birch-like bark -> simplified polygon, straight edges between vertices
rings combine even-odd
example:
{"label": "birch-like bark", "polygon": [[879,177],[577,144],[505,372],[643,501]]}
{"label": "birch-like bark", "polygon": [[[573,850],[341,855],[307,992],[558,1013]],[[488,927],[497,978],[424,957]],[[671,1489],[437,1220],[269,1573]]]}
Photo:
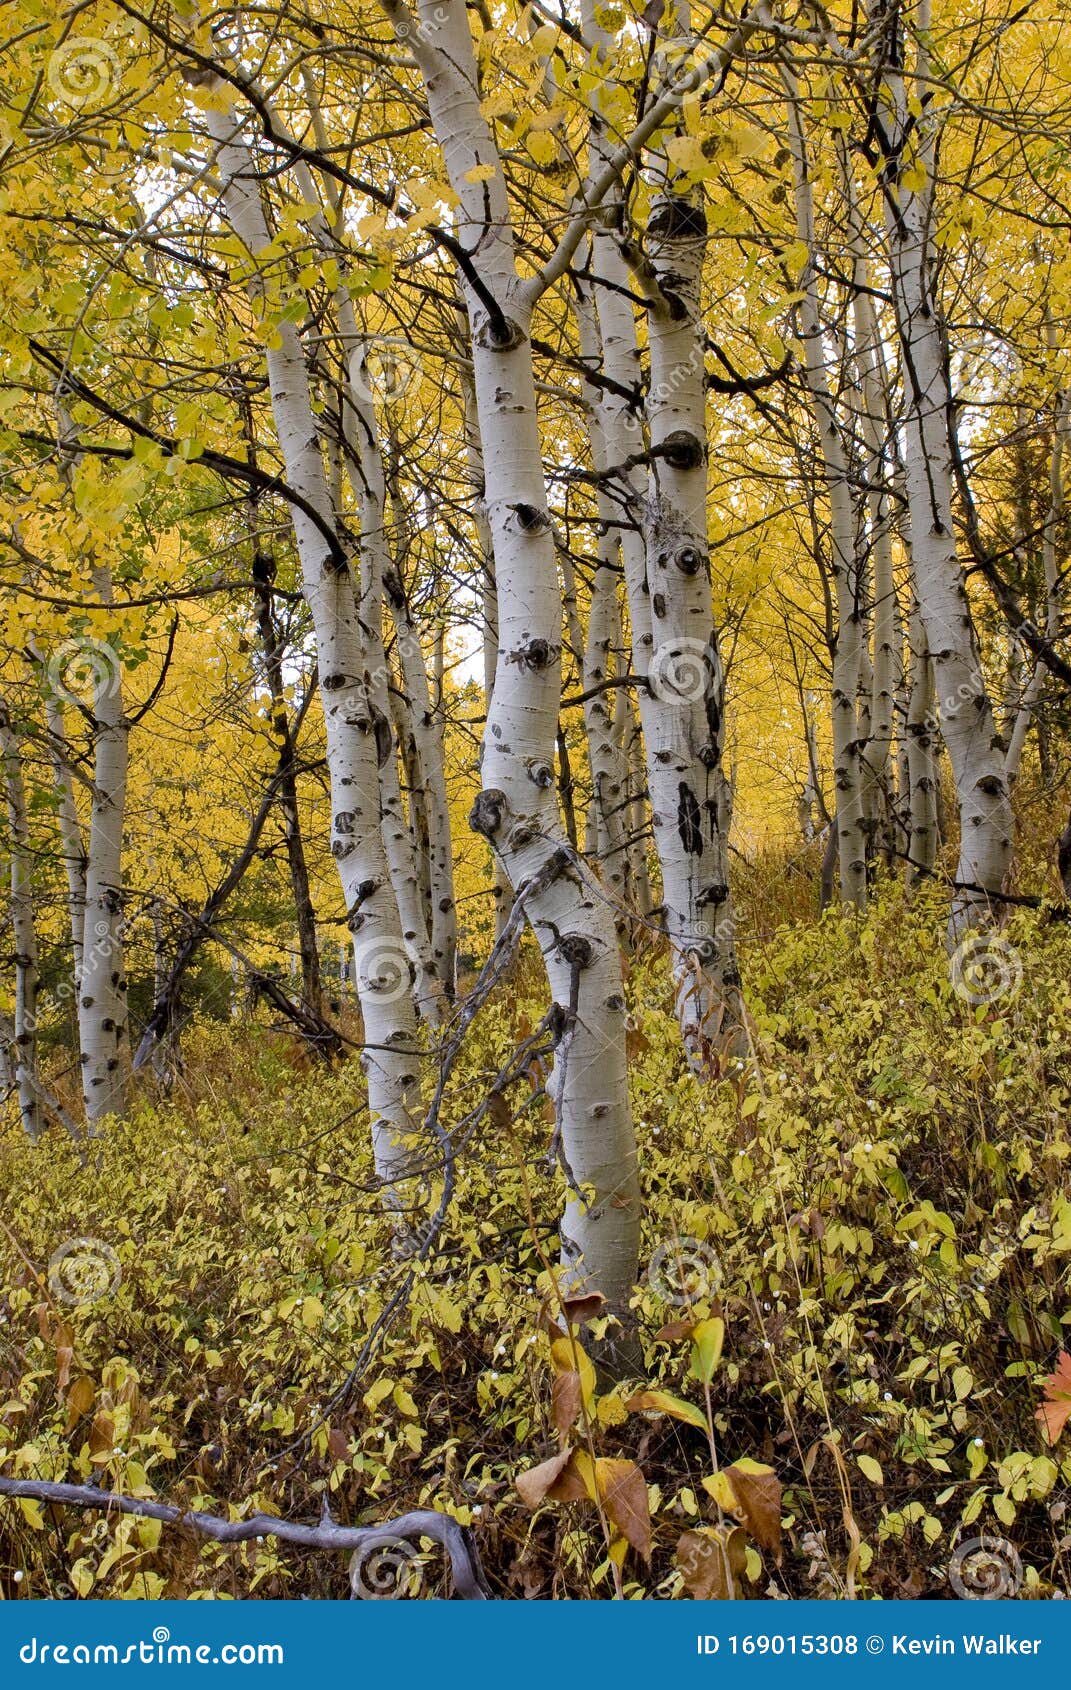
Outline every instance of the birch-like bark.
{"label": "birch-like bark", "polygon": [[[955,780],[960,826],[959,857],[949,923],[950,943],[996,914],[990,895],[998,894],[1011,862],[1013,823],[1002,745],[987,688],[953,527],[954,443],[945,333],[932,283],[936,128],[931,102],[930,67],[926,42],[930,24],[930,0],[921,0],[910,10],[917,47],[917,95],[923,106],[920,119],[909,115],[902,74],[894,65],[884,64],[883,127],[889,135],[884,187],[892,292],[905,375],[904,463],[919,611],[933,665],[941,729]],[[903,180],[913,156],[912,169],[925,173],[925,184],[914,188]]]}
{"label": "birch-like bark", "polygon": [[940,740],[934,714],[935,704],[934,671],[917,602],[913,597],[909,626],[910,684],[905,728],[908,789],[908,857],[906,883],[910,889],[918,888],[931,878],[937,857],[937,789],[940,767]]}
{"label": "birch-like bark", "polygon": [[414,757],[412,801],[423,818],[427,836],[426,849],[431,953],[436,975],[447,998],[453,999],[456,989],[457,943],[457,918],[454,888],[452,835],[446,782],[444,737],[441,714],[433,710],[425,656],[400,570],[392,569],[384,580],[395,633],[395,644],[401,665],[402,678],[409,703],[409,719]]}
{"label": "birch-like bark", "polygon": [[86,851],[76,802],[74,781],[67,756],[67,745],[62,701],[50,687],[45,688],[45,716],[54,780],[60,848],[68,891],[68,916],[71,934],[73,982],[76,1002],[80,994],[86,905]]}
{"label": "birch-like bark", "polygon": [[783,67],[789,140],[794,166],[797,232],[808,254],[798,288],[803,296],[799,304],[800,334],[804,349],[804,374],[820,445],[824,480],[829,507],[829,563],[835,590],[837,624],[833,640],[832,703],[831,716],[841,901],[865,910],[867,900],[867,829],[862,762],[863,745],[858,702],[864,671],[864,622],[847,454],[829,377],[829,360],[820,314],[814,201],[797,85],[788,68]]}
{"label": "birch-like bark", "polygon": [[[82,1090],[89,1136],[96,1136],[96,1124],[108,1116],[125,1112],[129,1064],[122,877],[122,853],[127,783],[129,722],[124,714],[121,656],[108,642],[92,639],[61,646],[47,666],[47,681],[53,695],[49,718],[54,744],[66,744],[61,699],[87,684],[91,688],[94,771],[85,857],[84,902],[80,935],[72,930],[77,989],[77,1013]],[[56,397],[62,471],[70,484],[80,449],[76,431],[61,394]],[[112,582],[108,564],[97,561],[90,567],[95,596],[102,605],[112,604]],[[71,909],[75,912],[75,868],[72,854],[65,841]],[[69,827],[61,812],[61,831]]]}
{"label": "birch-like bark", "polygon": [[896,802],[893,756],[895,702],[903,671],[903,637],[893,562],[893,534],[886,475],[885,422],[888,410],[882,382],[881,332],[875,308],[869,266],[863,241],[854,178],[848,160],[841,167],[848,197],[853,273],[854,352],[858,375],[857,402],[866,489],[867,533],[873,604],[873,650],[869,736],[861,752],[874,796],[876,844],[889,863],[895,848],[893,833]]}
{"label": "birch-like bark", "polygon": [[[617,586],[620,552],[617,510],[606,483],[611,465],[602,428],[599,402],[600,384],[593,383],[587,394],[587,415],[591,464],[598,479],[596,495],[597,538],[582,667],[585,727],[591,770],[598,856],[606,880],[616,904],[619,928],[622,922],[627,891],[628,866],[627,841],[629,768],[614,711],[614,695],[603,685],[613,677],[615,656],[621,645],[621,620]],[[581,360],[585,370],[597,373],[601,363],[601,348],[593,301],[585,286],[577,285],[574,295]]]}
{"label": "birch-like bark", "polygon": [[7,705],[0,701],[0,759],[2,763],[10,842],[8,890],[14,949],[15,999],[10,1058],[23,1128],[32,1143],[39,1137],[43,1123],[37,1080],[37,1004],[39,981],[38,954],[32,890],[32,859],[29,818],[18,738]]}
{"label": "birch-like bark", "polygon": [[[472,494],[472,518],[480,557],[480,584],[482,619],[482,651],[485,712],[489,720],[499,651],[498,606],[492,536],[487,517],[484,464],[475,389],[470,366],[462,367],[460,380],[463,404],[467,471]],[[503,936],[512,905],[512,888],[499,855],[492,850],[492,889],[494,936],[496,940]]]}
{"label": "birch-like bark", "polygon": [[[1053,645],[1061,635],[1061,578],[1057,558],[1057,540],[1065,514],[1065,498],[1063,464],[1068,440],[1071,436],[1071,393],[1056,392],[1053,410],[1053,439],[1049,468],[1049,494],[1041,538],[1042,562],[1045,587],[1045,636]],[[1027,736],[1044,688],[1047,672],[1043,663],[1038,660],[1020,702],[1009,738],[1005,767],[1009,787],[1013,786],[1018,776]],[[1052,349],[1051,325],[1047,325]]]}
{"label": "birch-like bark", "polygon": [[[364,680],[364,652],[349,561],[339,543],[310,393],[302,343],[294,322],[284,319],[276,326],[265,352],[273,416],[289,484],[303,499],[291,511],[304,593],[314,623],[332,795],[332,847],[346,903],[348,925],[353,935],[365,1042],[362,1061],[367,1077],[375,1165],[389,1206],[400,1211],[408,1202],[403,1185],[420,1162],[417,1029],[411,994],[411,973],[380,827],[380,785],[375,714]],[[215,145],[227,219],[254,261],[270,244],[257,167],[232,104],[206,114]],[[263,284],[255,277],[250,290],[255,306],[263,300]]]}
{"label": "birch-like bark", "polygon": [[379,755],[383,836],[404,940],[415,974],[415,999],[422,1018],[434,1027],[441,1023],[443,984],[433,955],[413,840],[402,803],[388,692],[389,673],[383,639],[383,589],[394,573],[387,530],[386,475],[364,346],[353,344],[359,333],[348,301],[339,299],[349,366],[343,397],[350,478],[360,514],[360,619],[364,644],[364,678],[375,719]]}
{"label": "birch-like bark", "polygon": [[561,614],[553,534],[547,506],[529,339],[532,299],[517,273],[508,196],[501,161],[480,104],[475,54],[463,0],[423,0],[411,12],[390,0],[384,8],[416,60],[425,84],[432,126],[457,200],[456,236],[469,258],[464,279],[485,484],[498,594],[499,653],[483,748],[480,791],[470,822],[500,856],[515,891],[530,886],[526,909],[540,945],[561,1027],[552,1083],[570,1192],[562,1225],[563,1255],[574,1276],[597,1287],[624,1322],[638,1265],[639,1189],[625,1068],[625,1019],[618,947],[612,917],[590,870],[584,871],[563,840],[553,792],[555,740],[560,702]]}
{"label": "birch-like bark", "polygon": [[[316,933],[316,923],[300,821],[296,768],[296,752],[292,737],[283,670],[284,649],[276,614],[273,587],[276,566],[272,555],[257,544],[256,503],[251,501],[249,511],[254,547],[252,566],[257,623],[269,692],[271,728],[279,756],[279,802],[295,915],[301,971],[301,998],[306,1007],[317,1017],[322,1013],[320,962]],[[250,459],[254,458],[251,426],[248,434]]]}
{"label": "birch-like bark", "polygon": [[[78,1003],[78,1016],[83,1095],[90,1135],[105,1116],[124,1113],[129,1063],[123,917],[122,851],[128,765],[129,724],[124,713],[119,655],[108,649],[107,658],[94,664],[93,706],[95,757],[86,864],[85,919]],[[93,572],[102,603],[110,600],[110,585],[103,570]]]}
{"label": "birch-like bark", "polygon": [[[678,1015],[686,1054],[697,1071],[709,1071],[714,1043],[735,1048],[742,1035],[742,1011],[728,879],[729,794],[724,774],[724,678],[713,612],[707,514],[708,473],[704,339],[699,291],[708,229],[702,195],[674,193],[665,154],[652,153],[652,204],[647,228],[649,383],[645,415],[652,462],[644,515],[643,581],[629,581],[636,669],[645,678],[648,697],[640,699],[653,832],[662,872],[664,922],[674,961]],[[682,2],[675,7],[676,33],[689,34],[689,11]],[[600,312],[611,305],[609,287],[599,291]],[[602,142],[597,127],[593,136],[596,152]]]}

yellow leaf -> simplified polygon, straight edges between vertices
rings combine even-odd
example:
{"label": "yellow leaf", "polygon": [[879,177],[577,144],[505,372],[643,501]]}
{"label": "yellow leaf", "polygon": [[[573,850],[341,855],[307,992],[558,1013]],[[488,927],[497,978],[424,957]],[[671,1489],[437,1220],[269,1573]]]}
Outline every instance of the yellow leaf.
{"label": "yellow leaf", "polygon": [[635,1412],[645,1410],[666,1414],[685,1422],[703,1431],[707,1430],[706,1417],[696,1406],[665,1392],[657,1391],[644,1391],[630,1398],[625,1405],[629,1411]]}
{"label": "yellow leaf", "polygon": [[862,1473],[873,1484],[880,1486],[884,1485],[884,1477],[882,1467],[874,1457],[863,1454],[856,1457],[857,1463]]}
{"label": "yellow leaf", "polygon": [[718,1316],[696,1323],[692,1331],[692,1371],[698,1379],[705,1383],[710,1383],[721,1359],[725,1333],[725,1321]]}
{"label": "yellow leaf", "polygon": [[325,1312],[323,1303],[317,1297],[308,1297],[304,1299],[301,1311],[301,1317],[302,1323],[306,1330],[312,1331],[319,1327],[323,1321]]}

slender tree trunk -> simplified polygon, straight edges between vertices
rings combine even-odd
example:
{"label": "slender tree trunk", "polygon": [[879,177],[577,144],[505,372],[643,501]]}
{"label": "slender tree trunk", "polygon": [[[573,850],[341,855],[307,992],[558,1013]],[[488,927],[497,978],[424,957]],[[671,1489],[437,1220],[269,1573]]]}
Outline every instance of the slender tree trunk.
{"label": "slender tree trunk", "polygon": [[641,704],[654,835],[662,871],[665,924],[675,964],[678,1015],[688,1060],[700,1071],[710,1070],[714,1045],[738,1047],[742,1034],[742,1014],[728,878],[729,795],[724,773],[724,676],[713,614],[707,515],[708,468],[704,342],[699,286],[708,234],[703,195],[675,193],[664,156],[654,166],[647,242],[652,282],[648,315],[650,378],[646,409],[652,463],[645,524],[645,564],[652,647],[645,678],[654,704]]}
{"label": "slender tree trunk", "polygon": [[[498,602],[492,537],[487,515],[484,463],[475,390],[470,369],[464,368],[460,374],[465,417],[466,457],[473,498],[473,519],[481,561],[481,583],[483,684],[486,713],[489,721],[499,652]],[[512,906],[512,888],[499,855],[491,850],[494,938],[502,937]]]}
{"label": "slender tree trunk", "polygon": [[[348,926],[353,934],[365,1041],[362,1060],[367,1076],[375,1163],[389,1205],[398,1211],[407,1205],[403,1182],[412,1177],[424,1150],[418,1131],[419,1059],[415,1013],[410,992],[411,972],[380,828],[380,785],[375,711],[365,683],[363,646],[348,558],[339,541],[311,399],[302,343],[293,321],[283,319],[265,349],[271,403],[289,485],[303,498],[291,511],[305,594],[315,628],[332,798],[332,848],[346,901]],[[228,221],[252,257],[259,257],[271,242],[261,199],[258,168],[221,82],[214,86],[222,108],[208,112]],[[256,278],[250,286],[255,302],[261,298],[262,285]]]}
{"label": "slender tree trunk", "polygon": [[[122,854],[127,779],[129,722],[125,718],[119,660],[115,652],[95,679],[93,709],[95,745],[94,786],[88,834],[84,936],[78,1005],[83,1093],[91,1137],[96,1124],[105,1117],[125,1111],[128,1070],[127,983],[125,979]],[[111,592],[102,582],[101,597],[106,601]]]}
{"label": "slender tree trunk", "polygon": [[457,238],[471,268],[465,278],[478,420],[483,450],[486,503],[498,589],[499,655],[483,748],[482,788],[470,820],[498,854],[516,892],[527,885],[526,909],[542,951],[562,1030],[552,1083],[570,1192],[562,1227],[563,1255],[577,1277],[600,1288],[611,1310],[624,1322],[637,1269],[640,1194],[625,1071],[624,1005],[616,934],[600,887],[563,841],[554,798],[554,749],[560,702],[561,613],[553,537],[544,484],[529,336],[533,296],[516,273],[508,196],[492,133],[481,111],[475,56],[463,0],[424,0],[411,12],[387,0],[384,8],[417,61],[425,82],[431,120],[458,203]]}
{"label": "slender tree trunk", "polygon": [[60,847],[68,890],[68,913],[72,944],[73,985],[76,1001],[80,993],[86,905],[86,854],[75,794],[74,783],[66,753],[67,746],[62,702],[53,690],[45,688],[45,716],[54,775]]}
{"label": "slender tree trunk", "polygon": [[[932,284],[935,140],[926,40],[930,22],[929,0],[920,0],[911,10],[918,46],[918,97],[924,106],[921,121],[909,115],[900,72],[884,67],[889,96],[882,115],[891,140],[884,178],[892,292],[905,373],[905,473],[918,604],[933,665],[942,733],[954,775],[960,822],[960,847],[949,927],[950,941],[996,914],[990,895],[999,893],[1011,860],[1013,824],[1002,746],[985,681],[963,573],[957,554],[952,507],[954,460],[946,338]],[[914,154],[914,168],[925,173],[925,186],[909,188],[902,179]]]}
{"label": "slender tree trunk", "polygon": [[[1049,470],[1049,496],[1041,539],[1043,572],[1045,585],[1045,635],[1050,643],[1055,643],[1061,635],[1061,575],[1057,560],[1057,541],[1065,510],[1063,464],[1067,441],[1071,431],[1071,396],[1063,392],[1057,392],[1053,412],[1053,438]],[[1005,765],[1009,787],[1013,786],[1018,776],[1027,736],[1043,692],[1047,673],[1044,664],[1037,661],[1016,713],[1009,739]]]}
{"label": "slender tree trunk", "polygon": [[406,587],[398,569],[390,571],[385,579],[406,695],[409,701],[414,759],[413,782],[414,801],[423,815],[427,834],[426,855],[431,921],[431,951],[436,973],[448,998],[452,1000],[456,991],[457,921],[453,869],[453,848],[446,780],[444,739],[441,714],[433,710],[425,658],[417,628],[412,618]]}
{"label": "slender tree trunk", "polygon": [[[621,621],[617,587],[620,553],[616,508],[605,483],[609,464],[599,413],[597,385],[588,395],[587,413],[592,467],[599,479],[596,497],[597,535],[587,629],[583,648],[582,689],[585,695],[584,717],[591,768],[594,806],[598,829],[598,854],[605,880],[618,908],[616,918],[620,930],[627,893],[627,844],[628,762],[618,731],[612,691],[599,689],[613,676],[614,656],[621,646]],[[593,302],[586,291],[576,290],[576,308],[581,358],[586,370],[597,371],[602,358]]]}
{"label": "slender tree trunk", "polygon": [[909,812],[907,886],[914,889],[929,880],[935,865],[937,853],[937,793],[940,765],[940,740],[934,715],[935,700],[933,667],[917,605],[913,601],[909,632],[911,658],[909,698],[906,725]]}
{"label": "slender tree trunk", "polygon": [[873,628],[872,702],[869,739],[863,753],[875,794],[877,844],[887,863],[891,863],[895,846],[893,834],[896,805],[893,754],[895,703],[903,672],[903,637],[893,562],[893,534],[886,480],[885,420],[889,410],[882,383],[881,332],[873,302],[871,280],[860,227],[855,185],[849,160],[841,166],[848,196],[853,257],[853,309],[858,380],[857,398],[866,484],[867,537],[872,582]]}
{"label": "slender tree trunk", "polygon": [[9,901],[14,945],[15,1001],[11,1043],[11,1062],[23,1127],[31,1141],[37,1142],[43,1123],[37,1076],[37,1002],[39,981],[38,954],[32,892],[32,859],[28,812],[18,738],[6,704],[0,702],[0,745],[9,828]]}
{"label": "slender tree trunk", "polygon": [[402,803],[388,692],[389,673],[383,639],[383,591],[394,575],[386,523],[386,475],[364,348],[353,343],[358,331],[347,301],[344,310],[343,331],[348,350],[349,369],[344,398],[346,413],[344,425],[350,449],[350,477],[360,514],[360,621],[365,643],[365,683],[375,717],[379,755],[383,835],[405,944],[415,972],[416,1003],[422,1016],[432,1027],[441,1024],[443,988],[426,919],[413,842]]}
{"label": "slender tree trunk", "polygon": [[825,485],[829,504],[830,568],[835,588],[837,623],[833,642],[832,733],[841,900],[863,910],[867,901],[867,829],[862,762],[863,747],[858,701],[864,669],[865,633],[861,587],[857,566],[848,459],[829,381],[829,361],[820,315],[816,262],[817,253],[813,195],[797,87],[788,69],[783,70],[788,127],[795,174],[797,229],[808,256],[800,283],[800,327],[805,356],[805,378],[820,443]]}
{"label": "slender tree trunk", "polygon": [[[271,704],[271,728],[279,753],[279,800],[295,915],[301,971],[301,1000],[314,1016],[322,1015],[322,990],[315,915],[301,829],[296,772],[296,750],[292,739],[283,670],[284,649],[276,616],[272,586],[276,567],[273,555],[256,544],[256,505],[251,507],[251,531],[254,536],[253,577],[257,611],[257,622]],[[252,435],[250,430],[250,454],[252,458]]]}

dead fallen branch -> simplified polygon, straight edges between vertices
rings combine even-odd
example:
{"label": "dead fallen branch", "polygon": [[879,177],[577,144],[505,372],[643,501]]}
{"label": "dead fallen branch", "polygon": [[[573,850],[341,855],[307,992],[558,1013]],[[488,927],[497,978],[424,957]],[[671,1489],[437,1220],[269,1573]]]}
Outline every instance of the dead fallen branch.
{"label": "dead fallen branch", "polygon": [[370,1587],[369,1594],[386,1594],[376,1589],[376,1573],[362,1581],[361,1572],[377,1553],[389,1555],[401,1545],[417,1546],[422,1537],[438,1543],[449,1559],[454,1595],[465,1600],[489,1600],[490,1592],[471,1533],[447,1515],[434,1510],[418,1510],[379,1525],[358,1527],[340,1525],[326,1509],[319,1525],[310,1526],[258,1512],[242,1520],[226,1520],[216,1515],[108,1491],[96,1486],[0,1477],[0,1496],[29,1499],[51,1504],[134,1515],[182,1527],[219,1543],[237,1543],[270,1536],[299,1547],[358,1555],[350,1578],[353,1589]]}

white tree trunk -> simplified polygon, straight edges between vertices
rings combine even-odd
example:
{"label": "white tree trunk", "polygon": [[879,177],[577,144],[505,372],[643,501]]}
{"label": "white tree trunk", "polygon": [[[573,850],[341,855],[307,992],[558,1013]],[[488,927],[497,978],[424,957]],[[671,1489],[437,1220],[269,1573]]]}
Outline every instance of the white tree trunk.
{"label": "white tree trunk", "polygon": [[42,1131],[43,1121],[37,1082],[37,1001],[39,980],[38,955],[32,891],[32,857],[28,814],[19,743],[6,704],[0,703],[0,746],[9,829],[9,900],[14,948],[15,1004],[9,1059],[18,1096],[22,1125],[28,1137],[35,1142]]}
{"label": "white tree trunk", "polygon": [[863,788],[861,725],[857,706],[864,666],[864,620],[854,538],[854,523],[846,448],[836,413],[829,376],[829,361],[820,313],[813,195],[796,84],[787,69],[782,72],[788,96],[786,107],[790,145],[794,164],[797,230],[808,256],[800,283],[800,334],[804,348],[804,374],[820,444],[825,485],[829,506],[829,562],[835,590],[837,621],[833,650],[832,697],[832,731],[836,814],[841,900],[863,910],[866,906],[867,822]]}
{"label": "white tree trunk", "polygon": [[432,124],[457,199],[457,238],[473,266],[464,281],[470,324],[474,381],[498,596],[499,654],[483,749],[482,783],[470,820],[500,855],[515,891],[531,886],[525,906],[542,951],[562,1030],[552,1082],[570,1191],[562,1227],[563,1256],[578,1277],[598,1287],[617,1316],[626,1320],[639,1252],[639,1188],[625,1069],[624,1010],[618,947],[612,919],[596,882],[564,846],[554,798],[554,753],[560,698],[561,613],[553,537],[544,483],[530,345],[531,296],[516,273],[508,196],[493,137],[480,109],[475,56],[463,0],[423,0],[411,13],[391,0],[384,7],[415,57],[425,82]]}
{"label": "white tree trunk", "polygon": [[342,302],[343,332],[349,355],[349,371],[343,399],[346,410],[344,428],[352,456],[347,458],[354,497],[360,513],[360,623],[363,636],[365,684],[375,717],[380,773],[383,836],[396,898],[402,935],[413,967],[415,1000],[422,1017],[433,1027],[441,1024],[443,985],[432,951],[413,842],[402,804],[388,692],[389,674],[383,639],[383,586],[394,576],[386,524],[386,477],[364,348],[354,344],[358,331],[348,299]]}
{"label": "white tree trunk", "polygon": [[[913,9],[918,38],[918,92],[925,111],[922,119],[906,118],[901,79],[888,69],[885,80],[890,92],[884,113],[895,155],[889,159],[885,190],[891,285],[905,375],[905,474],[919,610],[933,666],[942,734],[954,775],[960,822],[960,847],[949,927],[951,941],[994,914],[990,895],[999,893],[1011,862],[1013,823],[1002,747],[985,679],[953,526],[954,449],[944,331],[933,289],[934,113],[925,109],[930,99],[929,68],[925,42],[930,20],[928,0]],[[908,126],[918,137],[916,166],[927,173],[924,187],[910,188],[903,183]]]}
{"label": "white tree trunk", "polygon": [[[352,576],[339,547],[300,337],[292,321],[282,320],[265,351],[272,410],[289,486],[301,496],[305,507],[291,506],[305,598],[315,627],[332,799],[332,848],[346,901],[348,926],[353,934],[365,1043],[362,1060],[367,1077],[375,1164],[389,1205],[400,1210],[414,1199],[403,1189],[426,1149],[419,1138],[417,1026],[410,988],[411,972],[380,829],[380,786],[375,715],[364,680],[364,656]],[[236,234],[254,259],[270,245],[256,165],[232,107],[208,113],[207,124],[216,144],[226,214]],[[263,296],[257,280],[250,286],[255,303]]]}
{"label": "white tree trunk", "polygon": [[872,294],[872,281],[866,253],[851,162],[842,153],[842,173],[848,202],[853,271],[854,350],[858,379],[856,402],[866,484],[867,539],[872,587],[873,619],[873,647],[870,731],[863,752],[867,777],[873,788],[876,841],[889,862],[895,849],[894,826],[896,799],[893,752],[896,700],[903,674],[903,633],[893,563],[893,532],[887,485],[887,419],[891,412],[885,388],[880,326]]}
{"label": "white tree trunk", "polygon": [[[96,1124],[108,1115],[124,1113],[129,1062],[123,916],[122,852],[127,780],[129,724],[125,718],[119,658],[112,652],[110,662],[101,664],[99,678],[95,672],[93,709],[95,747],[94,786],[88,833],[83,944],[78,997],[78,1016],[83,1095],[91,1137]],[[100,595],[106,603],[111,590],[101,581]]]}
{"label": "white tree trunk", "polygon": [[85,921],[86,877],[86,852],[78,813],[74,783],[67,755],[63,706],[55,691],[45,688],[45,714],[55,786],[60,847],[68,890],[68,913],[72,942],[73,985],[76,999],[80,992]]}
{"label": "white tree trunk", "polygon": [[[498,609],[492,536],[487,517],[484,467],[475,390],[470,367],[464,367],[460,376],[465,418],[466,458],[473,501],[472,513],[481,563],[482,650],[485,709],[489,719],[499,652]],[[512,906],[512,889],[499,854],[492,851],[492,888],[494,935],[496,940],[502,936]],[[463,325],[467,340],[467,317]]]}
{"label": "white tree trunk", "polygon": [[[586,396],[591,464],[599,480],[596,493],[597,539],[582,668],[583,707],[598,834],[598,855],[606,881],[615,901],[617,921],[620,928],[628,889],[628,760],[620,737],[613,690],[598,690],[615,675],[615,658],[621,647],[621,620],[617,586],[620,551],[617,507],[603,478],[610,466],[600,413],[598,385],[593,385]],[[599,334],[592,298],[578,287],[574,294],[581,359],[586,369],[598,372],[601,361]]]}
{"label": "white tree trunk", "polygon": [[[1065,511],[1063,464],[1068,439],[1071,435],[1071,395],[1058,391],[1053,408],[1053,443],[1050,456],[1049,497],[1042,533],[1042,561],[1046,595],[1045,604],[1045,636],[1050,643],[1057,641],[1061,633],[1061,613],[1062,583],[1057,561],[1057,539]],[[1037,661],[1021,700],[1010,734],[1005,766],[1009,788],[1013,786],[1018,776],[1027,735],[1044,688],[1047,672],[1043,662]]]}
{"label": "white tree trunk", "polygon": [[453,850],[446,780],[442,716],[433,709],[426,662],[419,635],[411,615],[406,587],[397,569],[385,580],[404,685],[410,704],[410,724],[416,764],[417,801],[425,817],[428,839],[428,876],[431,913],[431,954],[437,977],[448,997],[453,999],[456,987],[457,921],[453,869]]}

